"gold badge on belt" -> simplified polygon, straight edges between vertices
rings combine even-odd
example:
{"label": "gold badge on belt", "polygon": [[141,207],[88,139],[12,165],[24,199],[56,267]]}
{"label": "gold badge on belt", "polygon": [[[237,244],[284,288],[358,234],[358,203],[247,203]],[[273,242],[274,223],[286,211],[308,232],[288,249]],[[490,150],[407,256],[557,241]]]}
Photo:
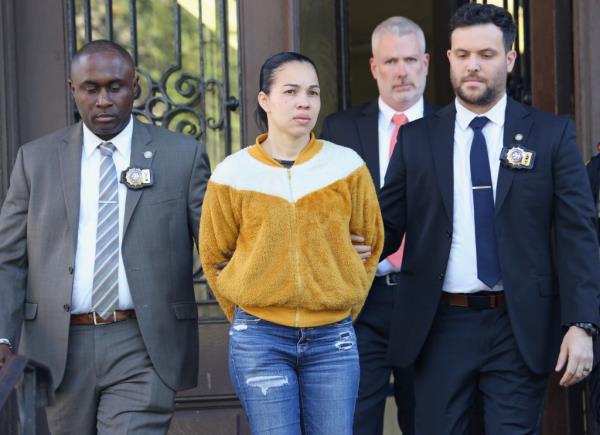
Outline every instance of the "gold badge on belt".
{"label": "gold badge on belt", "polygon": [[146,168],[130,167],[122,172],[121,177],[121,183],[125,184],[129,188],[135,190],[141,189],[147,187],[153,186],[153,175],[150,169]]}

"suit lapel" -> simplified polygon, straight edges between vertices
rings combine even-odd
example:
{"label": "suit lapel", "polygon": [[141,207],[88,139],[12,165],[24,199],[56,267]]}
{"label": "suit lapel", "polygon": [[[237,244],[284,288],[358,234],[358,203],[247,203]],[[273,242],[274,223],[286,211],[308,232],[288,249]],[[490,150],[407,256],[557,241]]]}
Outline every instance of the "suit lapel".
{"label": "suit lapel", "polygon": [[67,213],[68,224],[72,234],[73,249],[76,249],[78,230],[80,203],[81,165],[83,141],[83,133],[81,122],[69,128],[61,143],[57,142],[61,181]]}
{"label": "suit lapel", "polygon": [[378,114],[379,112],[377,100],[364,107],[366,108],[362,111],[363,116],[357,119],[357,128],[360,140],[360,145],[362,149],[362,155],[373,177],[377,192],[380,188],[380,179],[379,154],[378,127]]}
{"label": "suit lapel", "polygon": [[[508,97],[505,117],[504,134],[503,141],[504,147],[509,147],[516,143],[514,135],[521,134],[524,138],[518,143],[529,148],[527,141],[533,122],[526,108]],[[508,193],[514,177],[515,170],[506,167],[501,164],[499,169],[495,205],[495,214],[497,215]]]}
{"label": "suit lapel", "polygon": [[439,187],[444,205],[449,221],[453,222],[453,158],[454,136],[455,119],[456,115],[454,104],[452,103],[439,111],[429,119],[430,142],[434,161],[434,165]]}
{"label": "suit lapel", "polygon": [[[147,128],[139,121],[134,118],[134,123],[131,148],[130,167],[147,168],[151,167],[155,157],[156,151],[156,144],[152,140]],[[127,191],[124,216],[123,238],[125,236],[129,223],[141,196],[143,193],[144,189],[135,190],[129,189]],[[153,156],[149,159],[143,155],[147,152],[151,152]]]}

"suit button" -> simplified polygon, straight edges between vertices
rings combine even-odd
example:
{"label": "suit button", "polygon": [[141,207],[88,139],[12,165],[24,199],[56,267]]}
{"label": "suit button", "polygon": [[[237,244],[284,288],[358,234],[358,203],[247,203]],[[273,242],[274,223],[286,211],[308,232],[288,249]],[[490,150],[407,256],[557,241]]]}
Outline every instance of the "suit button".
{"label": "suit button", "polygon": [[446,236],[449,238],[453,237],[452,236],[452,232],[449,230],[446,231]]}
{"label": "suit button", "polygon": [[71,305],[69,304],[65,304],[64,303],[63,308],[66,312],[70,312],[71,310]]}
{"label": "suit button", "polygon": [[68,269],[69,274],[73,275],[72,274],[74,273],[74,269],[73,266],[69,266]]}
{"label": "suit button", "polygon": [[443,280],[445,275],[443,272],[440,272],[438,275],[438,279],[441,280]]}

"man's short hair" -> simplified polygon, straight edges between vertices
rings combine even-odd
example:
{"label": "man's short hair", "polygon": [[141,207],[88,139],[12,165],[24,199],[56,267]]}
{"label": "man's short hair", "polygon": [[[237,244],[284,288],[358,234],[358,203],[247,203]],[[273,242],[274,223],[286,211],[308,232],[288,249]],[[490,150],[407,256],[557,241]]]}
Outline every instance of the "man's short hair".
{"label": "man's short hair", "polygon": [[488,24],[493,24],[501,30],[503,35],[504,45],[507,52],[511,50],[516,37],[516,25],[512,16],[509,12],[502,8],[494,5],[488,4],[467,3],[458,9],[452,17],[449,24],[449,29],[450,37],[457,28]]}
{"label": "man's short hair", "polygon": [[385,20],[378,25],[377,26],[372,33],[371,44],[372,42],[372,52],[374,52],[380,36],[385,33],[394,34],[398,36],[402,36],[413,33],[417,36],[420,48],[422,53],[425,53],[426,47],[425,36],[423,31],[420,26],[413,21],[403,16],[394,16]]}
{"label": "man's short hair", "polygon": [[76,65],[80,58],[84,56],[102,52],[112,51],[119,55],[131,65],[132,68],[135,72],[135,64],[129,52],[115,42],[108,40],[94,40],[82,46],[73,57],[71,61],[71,66]]}

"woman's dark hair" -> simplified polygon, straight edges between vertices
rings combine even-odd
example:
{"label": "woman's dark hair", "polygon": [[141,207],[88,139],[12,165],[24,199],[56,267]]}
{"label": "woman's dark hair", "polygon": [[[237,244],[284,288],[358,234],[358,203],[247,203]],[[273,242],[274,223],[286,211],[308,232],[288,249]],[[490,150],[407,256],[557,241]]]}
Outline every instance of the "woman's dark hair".
{"label": "woman's dark hair", "polygon": [[503,35],[504,45],[507,52],[510,51],[515,40],[516,34],[516,26],[512,16],[508,11],[495,5],[487,4],[468,3],[456,10],[449,23],[449,32],[451,36],[453,31],[458,28],[472,26],[476,25],[493,24],[501,30]]}
{"label": "woman's dark hair", "polygon": [[[315,63],[308,57],[296,52],[280,52],[269,57],[263,64],[260,71],[259,84],[259,91],[261,91],[268,95],[277,70],[285,64],[292,62],[310,63],[317,73],[317,69]],[[263,131],[267,131],[268,125],[267,114],[257,102],[257,107],[255,112],[255,116],[258,127]]]}

